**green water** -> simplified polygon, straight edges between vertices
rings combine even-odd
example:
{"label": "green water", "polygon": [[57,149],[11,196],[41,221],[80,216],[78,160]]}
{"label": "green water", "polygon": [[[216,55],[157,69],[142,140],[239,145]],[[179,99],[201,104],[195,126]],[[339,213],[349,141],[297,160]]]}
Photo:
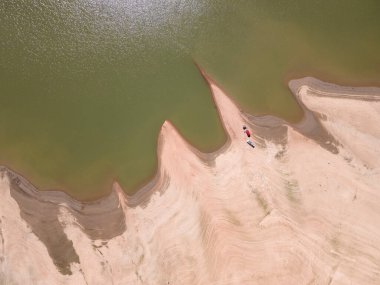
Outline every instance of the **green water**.
{"label": "green water", "polygon": [[351,85],[380,85],[380,1],[308,1],[302,0],[284,1],[194,0],[190,1],[126,0],[7,0],[0,3],[0,162],[26,175],[34,183],[42,189],[61,189],[80,199],[95,198],[109,190],[112,180],[117,179],[130,194],[153,175],[156,165],[156,146],[159,129],[165,119],[170,119],[190,142],[203,151],[213,151],[224,143],[225,137],[207,87],[194,65],[193,60],[199,63],[245,110],[257,114],[272,113],[294,122],[302,115],[285,85],[290,78],[313,75],[323,79]]}

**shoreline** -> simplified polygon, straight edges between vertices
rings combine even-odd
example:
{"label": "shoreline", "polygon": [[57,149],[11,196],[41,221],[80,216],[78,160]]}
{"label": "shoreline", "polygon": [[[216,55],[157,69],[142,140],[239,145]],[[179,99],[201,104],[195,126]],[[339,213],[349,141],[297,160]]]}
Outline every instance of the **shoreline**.
{"label": "shoreline", "polygon": [[[153,267],[171,280],[177,280],[170,267],[166,269],[154,261],[161,260],[160,254],[168,255],[172,244],[179,244],[172,267],[197,272],[196,277],[182,279],[184,284],[207,284],[229,280],[227,272],[237,272],[240,281],[255,280],[260,276],[249,277],[248,272],[261,270],[267,284],[278,284],[280,279],[271,279],[271,273],[276,272],[291,284],[300,273],[311,278],[309,270],[319,272],[318,280],[334,280],[343,274],[352,278],[340,255],[365,259],[367,263],[374,259],[368,248],[379,245],[373,238],[379,234],[380,220],[375,219],[380,215],[375,202],[380,200],[380,196],[373,188],[379,176],[376,145],[380,137],[380,129],[366,121],[368,117],[359,117],[351,124],[349,115],[358,110],[364,115],[375,112],[368,120],[376,120],[380,115],[380,88],[355,88],[326,83],[310,77],[290,81],[289,87],[304,111],[303,120],[295,125],[270,115],[255,116],[245,113],[203,71],[202,73],[209,86],[228,140],[221,149],[209,154],[201,152],[189,144],[169,121],[165,121],[158,136],[157,153],[157,171],[153,179],[131,196],[127,195],[116,181],[108,194],[94,201],[81,202],[61,191],[40,191],[21,175],[5,167],[0,167],[0,192],[4,198],[0,205],[0,237],[8,242],[2,251],[10,264],[22,262],[11,258],[7,252],[12,250],[9,237],[12,225],[16,223],[17,239],[22,244],[25,240],[24,223],[38,240],[33,243],[46,266],[52,273],[46,274],[54,280],[71,280],[98,276],[102,270],[98,264],[87,267],[89,260],[106,260],[109,268],[119,268],[127,257],[141,259],[140,250],[144,253],[139,266]],[[247,151],[241,130],[241,124],[247,124],[253,131],[256,149]],[[369,277],[371,270],[361,263],[361,269],[364,273],[355,279],[371,284]],[[362,253],[351,253],[345,245],[355,243],[359,238],[363,245],[357,247]],[[272,257],[274,251],[280,256],[283,250],[291,262],[287,265]],[[314,255],[319,257],[316,263],[297,267],[299,257],[305,262]],[[333,236],[339,233],[343,235],[333,242],[325,241],[324,234]],[[143,275],[147,283],[159,282],[146,271]],[[111,275],[116,280],[131,280],[124,275]],[[295,255],[287,251],[291,246],[297,249]],[[236,263],[226,259],[224,255],[236,258]],[[350,218],[343,229],[338,224]],[[334,272],[328,276],[324,272],[325,267]],[[363,140],[369,147],[363,149],[360,144]],[[123,259],[117,253],[126,249]],[[137,264],[135,259],[123,265]],[[33,269],[39,276],[43,269]],[[350,136],[362,138],[356,142]],[[192,256],[193,263],[187,260],[187,256]],[[339,214],[343,211],[356,215]],[[34,258],[32,253],[24,258]],[[338,269],[332,270],[338,261]],[[318,253],[321,248],[327,253]],[[266,252],[261,248],[272,248]],[[270,242],[277,239],[275,246]],[[192,251],[187,252],[190,243]],[[140,244],[141,249],[133,247]],[[48,250],[44,254],[43,246]],[[338,176],[335,169],[340,169]],[[154,258],[149,255],[159,254]],[[271,232],[277,233],[273,238]]]}
{"label": "shoreline", "polygon": [[[319,97],[327,96],[339,98],[347,98],[355,100],[359,100],[380,101],[380,87],[373,86],[369,87],[363,86],[358,87],[352,86],[343,86],[333,83],[325,82],[313,77],[302,77],[304,78],[290,80],[288,84],[290,90],[297,103],[302,110],[303,115],[301,120],[296,123],[290,123],[283,119],[271,114],[259,115],[252,115],[243,111],[235,100],[229,98],[239,109],[242,114],[251,122],[260,126],[276,128],[277,127],[292,126],[302,133],[307,136],[310,131],[316,128],[315,123],[316,119],[315,114],[306,107],[298,95],[298,90],[303,84],[320,92]],[[110,196],[117,194],[116,188],[122,191],[128,201],[132,201],[131,206],[138,206],[141,201],[145,201],[149,198],[146,192],[152,192],[151,190],[157,182],[160,175],[160,151],[163,140],[162,135],[160,130],[157,140],[157,164],[155,172],[151,175],[139,186],[134,194],[130,195],[123,191],[117,180],[115,180],[109,189],[95,198],[85,199],[79,199],[65,191],[57,189],[45,189],[41,190],[22,174],[4,165],[0,165],[0,172],[7,172],[11,175],[12,179],[19,179],[24,186],[24,191],[34,193],[44,193],[54,201],[69,201],[74,203],[95,204]],[[224,90],[218,84],[205,73],[199,65],[195,64],[209,88],[221,124],[226,135],[226,141],[221,147],[214,151],[210,152],[202,152],[193,146],[182,136],[180,132],[170,121],[166,120],[164,124],[167,122],[179,133],[182,138],[186,142],[189,149],[206,162],[214,160],[216,156],[224,152],[230,145],[231,139],[222,121],[222,114],[216,102],[212,89],[213,85],[218,86],[219,89]],[[313,136],[314,140],[318,141],[317,137]],[[318,96],[318,93],[313,94]]]}
{"label": "shoreline", "polygon": [[[357,100],[364,100],[364,99],[377,101],[380,93],[380,86],[373,86],[369,87],[362,84],[348,86],[322,81],[312,76],[308,76],[297,79],[290,79],[287,85],[296,103],[301,110],[302,116],[295,122],[290,122],[273,114],[257,114],[253,115],[243,110],[235,100],[230,98],[239,109],[243,113],[254,122],[271,121],[277,123],[268,125],[274,126],[279,124],[293,126],[306,135],[313,129],[317,128],[315,117],[303,104],[296,94],[297,87],[292,87],[302,83],[296,83],[297,82],[305,80],[305,85],[310,84],[310,87],[328,93],[331,91],[337,92],[337,97],[344,97],[342,93],[346,92],[348,97],[355,99],[349,95],[357,93]],[[213,99],[213,103],[217,111],[219,121],[226,135],[226,140],[223,145],[210,152],[203,152],[199,150],[183,137],[180,130],[176,129],[187,142],[190,148],[206,161],[212,160],[226,148],[228,147],[229,142],[229,138],[222,122],[221,114],[216,103],[211,88],[212,83],[225,92],[214,80],[209,77],[197,63],[193,61],[209,88]],[[5,167],[18,176],[26,180],[31,187],[41,192],[62,192],[66,194],[69,199],[84,203],[92,203],[102,199],[112,194],[115,183],[119,185],[117,179],[113,178],[113,183],[105,190],[93,197],[81,199],[77,197],[69,191],[58,189],[53,189],[49,188],[43,189],[32,183],[32,180],[28,178],[14,169],[5,165],[0,164],[0,169]],[[141,195],[140,191],[146,192],[159,175],[159,149],[160,131],[156,141],[156,165],[154,171],[149,175],[134,188],[132,196],[123,190],[128,199],[136,200],[136,197],[146,195]],[[313,136],[313,139],[318,140],[318,136]],[[321,141],[325,140],[325,134],[323,137]],[[139,205],[136,201],[135,205]],[[332,96],[327,94],[325,96]],[[362,96],[364,94],[369,96]]]}

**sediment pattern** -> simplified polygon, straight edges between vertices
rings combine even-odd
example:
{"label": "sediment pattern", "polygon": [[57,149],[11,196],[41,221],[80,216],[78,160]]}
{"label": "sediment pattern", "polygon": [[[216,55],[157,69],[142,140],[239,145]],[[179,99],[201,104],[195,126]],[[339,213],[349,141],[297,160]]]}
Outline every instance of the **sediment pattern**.
{"label": "sediment pattern", "polygon": [[[305,112],[305,119],[299,125],[291,125],[270,116],[256,117],[245,114],[209,79],[210,86],[229,140],[221,150],[212,154],[201,154],[184,140],[170,122],[164,122],[159,139],[159,168],[155,179],[133,197],[127,197],[116,182],[109,196],[91,203],[81,203],[58,191],[39,192],[21,176],[4,167],[0,170],[0,284],[254,284],[380,284],[380,124],[380,90],[376,88],[347,88],[321,82],[312,78],[290,81],[290,87]],[[241,127],[244,123],[252,129],[257,146],[254,150],[246,144]]]}

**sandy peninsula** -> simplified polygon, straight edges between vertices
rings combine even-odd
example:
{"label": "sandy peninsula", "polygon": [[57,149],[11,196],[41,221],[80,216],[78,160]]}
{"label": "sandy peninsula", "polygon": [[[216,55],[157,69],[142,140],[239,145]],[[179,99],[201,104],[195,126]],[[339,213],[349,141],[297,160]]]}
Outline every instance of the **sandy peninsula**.
{"label": "sandy peninsula", "polygon": [[[380,88],[345,88],[310,78],[290,81],[289,86],[305,113],[303,121],[294,126],[272,116],[257,117],[244,113],[212,80],[207,79],[229,140],[222,149],[212,154],[201,153],[186,142],[170,122],[163,123],[159,139],[159,169],[154,180],[132,197],[127,197],[116,182],[110,195],[92,203],[81,203],[60,192],[40,192],[20,175],[4,167],[0,170],[0,284],[211,284],[218,285],[241,284],[380,284]],[[256,149],[247,146],[242,129],[243,123],[253,131]]]}

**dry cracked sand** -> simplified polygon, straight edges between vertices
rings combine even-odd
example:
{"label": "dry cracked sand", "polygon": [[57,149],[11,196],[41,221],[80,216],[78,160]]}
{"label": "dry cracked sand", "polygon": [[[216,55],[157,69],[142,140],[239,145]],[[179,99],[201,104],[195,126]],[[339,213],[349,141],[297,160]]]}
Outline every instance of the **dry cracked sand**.
{"label": "dry cracked sand", "polygon": [[[311,77],[290,81],[289,86],[305,112],[304,120],[295,126],[271,116],[257,117],[246,114],[208,78],[211,89],[229,140],[220,151],[210,154],[200,153],[184,140],[170,122],[164,122],[159,137],[159,165],[156,178],[132,197],[127,197],[116,182],[110,195],[98,201],[83,203],[73,200],[64,193],[55,191],[40,192],[22,176],[2,166],[0,172],[0,284],[219,284],[380,284],[380,89],[343,87],[322,82]],[[252,130],[257,147],[253,149],[246,144],[242,130],[243,123]]]}

